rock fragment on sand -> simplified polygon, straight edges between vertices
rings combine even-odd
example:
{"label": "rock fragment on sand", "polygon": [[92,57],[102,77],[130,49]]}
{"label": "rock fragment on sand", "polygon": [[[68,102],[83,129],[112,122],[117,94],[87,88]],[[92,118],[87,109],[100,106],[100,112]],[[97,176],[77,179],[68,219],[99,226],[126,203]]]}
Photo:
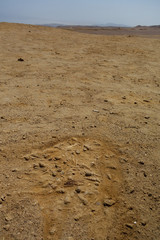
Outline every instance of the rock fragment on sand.
{"label": "rock fragment on sand", "polygon": [[85,176],[88,177],[92,176],[93,174],[90,172],[85,172]]}
{"label": "rock fragment on sand", "polygon": [[66,196],[64,200],[64,204],[68,204],[72,201],[71,200],[70,196]]}
{"label": "rock fragment on sand", "polygon": [[74,152],[78,155],[81,153],[79,152],[81,151],[77,150]]}
{"label": "rock fragment on sand", "polygon": [[25,60],[23,58],[19,58],[18,61],[23,62]]}
{"label": "rock fragment on sand", "polygon": [[128,228],[133,229],[133,224],[127,223],[126,226]]}
{"label": "rock fragment on sand", "polygon": [[49,235],[54,235],[56,231],[55,227],[52,227],[49,232],[51,234]]}
{"label": "rock fragment on sand", "polygon": [[40,168],[44,168],[45,166],[43,163],[39,163],[39,166]]}
{"label": "rock fragment on sand", "polygon": [[114,205],[115,203],[116,202],[112,199],[106,198],[105,200],[104,198],[103,205],[105,207],[110,207]]}

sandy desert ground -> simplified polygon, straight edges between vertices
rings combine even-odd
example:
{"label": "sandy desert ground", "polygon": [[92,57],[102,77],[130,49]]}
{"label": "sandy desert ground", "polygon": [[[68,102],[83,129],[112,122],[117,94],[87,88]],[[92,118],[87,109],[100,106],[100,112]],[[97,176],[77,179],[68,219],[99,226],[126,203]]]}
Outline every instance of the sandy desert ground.
{"label": "sandy desert ground", "polygon": [[63,29],[57,29],[46,27],[18,24],[0,23],[0,240],[7,240],[152,240],[159,240],[160,232],[160,91],[160,40],[157,35],[153,37],[128,35],[118,36],[80,33]]}

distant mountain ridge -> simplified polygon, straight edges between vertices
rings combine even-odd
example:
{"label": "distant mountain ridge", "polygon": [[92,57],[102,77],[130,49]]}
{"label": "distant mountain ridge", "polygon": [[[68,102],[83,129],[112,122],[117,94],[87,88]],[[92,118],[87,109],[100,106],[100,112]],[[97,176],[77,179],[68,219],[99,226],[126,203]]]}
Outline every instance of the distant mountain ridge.
{"label": "distant mountain ridge", "polygon": [[77,24],[78,25],[68,24],[55,23],[52,23],[48,24],[39,24],[43,26],[53,27],[57,27],[72,26],[81,26],[88,27],[86,26],[93,27],[129,27],[129,26],[122,24],[109,23],[105,24],[91,24],[85,25],[81,24],[83,25]]}
{"label": "distant mountain ridge", "polygon": [[142,26],[143,25],[132,26],[132,27],[128,25],[122,24],[109,23],[103,24],[90,24],[86,25],[74,24],[76,25],[71,24],[55,23],[52,23],[48,24],[38,24],[38,25],[50,27],[111,27],[115,28],[113,27],[118,28],[118,27],[127,28],[135,28],[133,27],[137,28],[146,27],[156,28],[160,28],[160,25],[156,25]]}

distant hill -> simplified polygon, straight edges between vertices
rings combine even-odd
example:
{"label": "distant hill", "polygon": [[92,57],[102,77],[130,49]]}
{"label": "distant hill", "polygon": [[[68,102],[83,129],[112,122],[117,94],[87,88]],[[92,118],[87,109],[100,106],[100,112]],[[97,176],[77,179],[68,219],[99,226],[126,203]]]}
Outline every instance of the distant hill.
{"label": "distant hill", "polygon": [[160,28],[160,25],[154,25],[146,26],[138,25],[134,27],[137,28],[143,28],[147,27],[154,28]]}
{"label": "distant hill", "polygon": [[131,27],[123,24],[107,23],[105,24],[99,24],[95,26],[104,27]]}
{"label": "distant hill", "polygon": [[53,27],[57,27],[72,26],[82,26],[86,27],[84,26],[95,27],[129,27],[129,26],[122,24],[109,23],[103,24],[99,24],[85,25],[80,25],[76,24],[78,25],[66,24],[55,23],[52,23],[48,24],[39,24],[43,26]]}
{"label": "distant hill", "polygon": [[54,27],[67,26],[65,24],[53,23],[49,24],[41,24],[39,25],[50,27]]}

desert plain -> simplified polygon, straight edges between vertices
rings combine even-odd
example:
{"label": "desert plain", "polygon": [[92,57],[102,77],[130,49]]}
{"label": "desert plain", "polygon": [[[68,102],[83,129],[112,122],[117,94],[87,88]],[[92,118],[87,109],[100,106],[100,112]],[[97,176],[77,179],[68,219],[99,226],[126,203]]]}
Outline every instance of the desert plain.
{"label": "desert plain", "polygon": [[89,34],[89,30],[65,29],[20,24],[0,23],[0,240],[7,240],[156,240],[160,239],[160,93],[160,29],[144,34],[126,32],[121,34],[113,29],[112,34],[99,34],[97,29]]}

